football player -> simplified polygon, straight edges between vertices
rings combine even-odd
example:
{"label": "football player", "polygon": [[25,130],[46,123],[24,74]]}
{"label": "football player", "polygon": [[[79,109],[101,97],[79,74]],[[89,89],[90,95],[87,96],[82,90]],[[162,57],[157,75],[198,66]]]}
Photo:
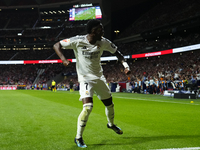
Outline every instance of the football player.
{"label": "football player", "polygon": [[95,92],[98,97],[103,103],[105,106],[105,110],[108,122],[107,127],[113,130],[118,134],[123,134],[122,130],[114,124],[114,104],[112,98],[111,92],[107,84],[106,85],[106,80],[103,74],[103,70],[100,63],[101,62],[100,58],[104,50],[108,51],[113,54],[118,58],[118,61],[122,63],[125,69],[124,71],[126,75],[130,74],[130,70],[129,65],[125,61],[123,55],[117,50],[117,46],[107,39],[103,37],[104,31],[103,26],[100,20],[93,19],[88,21],[86,29],[88,34],[84,35],[80,35],[66,39],[60,41],[54,44],[53,48],[62,61],[65,66],[67,66],[71,63],[63,54],[61,50],[63,48],[64,50],[73,49],[76,57],[76,69],[78,76],[78,80],[80,84],[80,99],[83,104],[83,108],[78,118],[77,125],[77,133],[75,138],[75,142],[77,146],[83,148],[87,147],[82,138],[85,127],[93,107],[93,93]]}

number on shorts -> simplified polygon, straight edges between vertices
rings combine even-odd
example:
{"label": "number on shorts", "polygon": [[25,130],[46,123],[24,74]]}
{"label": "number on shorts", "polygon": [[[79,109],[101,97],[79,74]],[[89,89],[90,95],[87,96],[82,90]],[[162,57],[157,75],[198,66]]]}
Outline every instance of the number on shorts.
{"label": "number on shorts", "polygon": [[88,83],[84,83],[86,84],[86,90],[88,90]]}

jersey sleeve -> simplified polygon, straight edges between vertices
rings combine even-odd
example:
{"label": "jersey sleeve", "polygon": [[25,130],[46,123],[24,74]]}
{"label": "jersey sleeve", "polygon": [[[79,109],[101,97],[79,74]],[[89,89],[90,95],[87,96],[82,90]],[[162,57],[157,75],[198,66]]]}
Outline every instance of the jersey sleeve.
{"label": "jersey sleeve", "polygon": [[64,50],[65,49],[73,49],[74,47],[75,37],[71,37],[71,38],[64,39],[60,41],[60,43]]}
{"label": "jersey sleeve", "polygon": [[114,53],[117,51],[117,46],[109,40],[107,39],[105,39],[104,42],[104,48],[107,52],[108,51],[113,54]]}

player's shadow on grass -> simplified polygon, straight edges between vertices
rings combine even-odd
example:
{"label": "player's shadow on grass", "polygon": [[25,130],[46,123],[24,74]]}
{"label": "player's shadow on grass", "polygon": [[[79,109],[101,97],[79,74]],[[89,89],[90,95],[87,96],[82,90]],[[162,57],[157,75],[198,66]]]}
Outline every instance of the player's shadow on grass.
{"label": "player's shadow on grass", "polygon": [[128,140],[133,141],[130,143],[135,144],[143,143],[147,142],[154,141],[169,140],[176,139],[193,138],[200,138],[200,135],[168,135],[164,136],[158,136],[142,137],[122,137],[123,141],[127,139]]}
{"label": "player's shadow on grass", "polygon": [[[177,139],[192,138],[200,138],[200,135],[169,135],[165,136],[157,136],[141,137],[120,137],[117,141],[115,140],[109,140],[111,139],[106,140],[102,140],[101,143],[97,143],[89,144],[91,143],[86,143],[88,147],[87,149],[96,150],[94,149],[99,149],[99,147],[109,145],[117,146],[118,145],[133,145],[140,144],[153,141],[157,141]],[[78,148],[75,144],[73,147],[69,148],[66,149],[68,150],[72,150],[81,149],[79,148]]]}
{"label": "player's shadow on grass", "polygon": [[134,145],[138,144],[143,143],[154,141],[169,140],[176,139],[193,138],[200,138],[200,135],[171,135],[167,136],[159,136],[143,137],[121,137],[119,141],[113,140],[114,141],[110,140],[104,140],[100,143],[92,144],[87,143],[88,147],[92,146],[94,150],[96,146],[97,147],[98,147],[106,145]]}

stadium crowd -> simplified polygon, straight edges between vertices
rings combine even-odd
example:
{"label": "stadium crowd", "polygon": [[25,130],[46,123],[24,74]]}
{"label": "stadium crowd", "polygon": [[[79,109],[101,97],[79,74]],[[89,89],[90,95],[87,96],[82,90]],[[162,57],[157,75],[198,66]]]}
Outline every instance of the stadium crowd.
{"label": "stadium crowd", "polygon": [[[186,33],[182,34],[178,34],[170,36],[160,38],[136,41],[128,43],[116,43],[116,44],[121,52],[125,55],[129,55],[142,53],[158,51],[170,49],[196,44],[198,44],[200,40],[200,32],[196,31],[195,33],[193,32]],[[0,60],[35,60],[54,59],[58,59],[58,56],[57,56],[52,48],[48,48],[44,47],[43,50],[26,50],[12,51],[14,50],[5,51],[1,50],[0,53]],[[72,50],[63,50],[66,55],[68,59],[75,58]],[[110,53],[109,53],[104,52],[103,56],[110,56]]]}
{"label": "stadium crowd", "polygon": [[[136,92],[141,92],[137,90],[140,88],[144,91],[145,90],[151,93],[150,89],[151,85],[160,89],[153,93],[161,93],[164,89],[169,88],[185,88],[181,83],[185,84],[191,80],[195,80],[199,85],[200,75],[200,51],[199,50],[195,51],[177,54],[173,54],[162,56],[153,57],[137,59],[133,60],[134,59],[126,60],[129,62],[131,70],[131,76],[126,76],[123,72],[123,66],[115,61],[105,62],[102,66],[108,83],[130,82],[130,89]],[[37,71],[42,68],[46,70],[40,75],[40,79],[38,83],[45,83],[57,75],[61,73],[67,75],[67,79],[57,85],[62,85],[69,86],[69,80],[72,78],[77,86],[78,85],[77,78],[75,72],[75,63],[68,67],[65,67],[61,64],[49,64],[47,65],[0,65],[0,70],[2,70],[0,73],[0,84],[32,84],[37,76]],[[176,87],[172,87],[171,82],[176,80]]]}
{"label": "stadium crowd", "polygon": [[[136,92],[136,88],[141,80],[141,89],[147,88],[145,83],[151,79],[155,80],[154,81],[156,86],[156,80],[160,81],[159,87],[167,88],[165,87],[170,84],[164,84],[161,86],[161,83],[164,82],[168,83],[177,78],[178,73],[178,80],[189,80],[189,78],[194,79],[198,76],[199,72],[199,51],[197,50],[192,53],[190,52],[185,53],[162,56],[160,58],[156,57],[151,57],[148,59],[128,60],[132,71],[131,75],[128,79],[123,73],[123,67],[119,68],[117,62],[106,62],[106,65],[103,65],[104,72],[108,82],[111,83],[126,82],[130,82],[130,88]],[[186,33],[183,35],[175,35],[157,40],[151,39],[148,41],[143,40],[130,43],[117,43],[118,47],[124,55],[128,55],[140,53],[170,49],[176,47],[186,46],[199,43],[199,32],[195,33]],[[1,65],[1,70],[5,70],[0,73],[0,84],[32,84],[37,76],[37,70],[41,68],[41,65]],[[38,50],[5,51],[1,50],[0,53],[0,60],[36,60],[55,59],[59,59],[51,47],[50,49]],[[38,83],[45,83],[58,74],[64,72],[66,73],[70,69],[70,72],[75,72],[75,65],[71,68],[65,68],[62,64],[50,64],[46,65],[43,65],[42,68],[46,70],[40,75],[40,79]],[[68,59],[74,58],[73,50],[63,50]],[[61,85],[69,85],[68,79],[59,84]],[[103,57],[104,56],[109,56],[109,53],[104,53]],[[74,80],[77,86],[77,79]],[[160,93],[160,89],[156,91]],[[24,74],[20,74],[21,71]]]}
{"label": "stadium crowd", "polygon": [[159,51],[171,49],[186,46],[196,44],[198,44],[200,40],[200,32],[198,31],[194,32],[196,33],[191,32],[182,34],[178,34],[164,37],[148,39],[141,40],[128,43],[117,43],[118,48],[121,50],[124,55],[136,54],[143,53]]}
{"label": "stadium crowd", "polygon": [[[172,54],[164,56],[126,60],[129,62],[131,70],[131,75],[127,77],[123,72],[123,66],[115,61],[106,62],[102,62],[102,66],[108,83],[130,82],[130,91],[137,92],[145,91],[151,93],[162,93],[165,88],[184,88],[187,83],[191,81],[197,83],[199,86],[200,74],[200,55],[200,51],[196,49],[196,51],[177,54]],[[64,21],[61,22],[57,19],[51,22],[44,20],[38,12],[38,10],[33,10],[28,13],[14,12],[0,12],[0,19],[2,23],[0,26],[0,45],[34,44],[51,44],[62,39],[84,33],[84,30],[86,21],[69,22],[62,18]],[[187,5],[187,0],[177,0],[173,1],[163,0],[163,1],[143,15],[128,28],[124,32],[119,34],[117,38],[121,38],[140,33],[160,26],[164,26],[182,20],[195,17],[200,15],[198,7],[200,3],[193,0]],[[59,74],[66,74],[66,79],[62,82],[57,85],[69,87],[69,82],[72,78],[76,88],[78,85],[74,63],[70,67],[65,67],[61,64],[48,64],[46,65],[0,65],[0,85],[10,85],[14,84],[19,85],[32,85],[37,77],[39,69],[44,69],[43,73],[39,75],[38,84],[44,84]],[[189,45],[198,44],[200,40],[200,33],[197,29],[193,30],[189,29],[182,32],[174,32],[160,36],[153,36],[150,38],[143,37],[143,39],[127,43],[116,43],[120,51],[125,55],[129,55],[170,49]],[[43,46],[43,50],[34,50],[33,47],[29,50],[0,50],[0,60],[40,60],[59,59],[52,48]],[[72,50],[64,50],[64,53],[68,59],[75,58]],[[40,29],[45,26],[50,26],[53,28],[47,29]],[[104,52],[103,56],[109,56],[112,54]],[[23,34],[21,36],[17,36],[18,32]],[[173,80],[175,87],[170,84]],[[177,8],[183,11],[176,11]],[[171,11],[166,11],[170,9]]]}

